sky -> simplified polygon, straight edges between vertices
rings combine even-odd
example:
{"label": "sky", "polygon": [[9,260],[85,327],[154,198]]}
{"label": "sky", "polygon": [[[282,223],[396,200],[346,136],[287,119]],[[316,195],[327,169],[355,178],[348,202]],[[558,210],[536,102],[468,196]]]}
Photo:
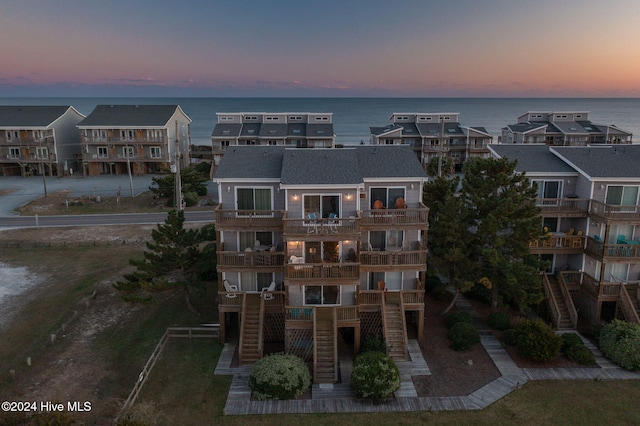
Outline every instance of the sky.
{"label": "sky", "polygon": [[385,97],[640,97],[640,0],[438,0],[253,0],[113,0],[0,0],[0,58],[0,96],[118,96],[307,97],[311,96],[342,97],[374,96]]}

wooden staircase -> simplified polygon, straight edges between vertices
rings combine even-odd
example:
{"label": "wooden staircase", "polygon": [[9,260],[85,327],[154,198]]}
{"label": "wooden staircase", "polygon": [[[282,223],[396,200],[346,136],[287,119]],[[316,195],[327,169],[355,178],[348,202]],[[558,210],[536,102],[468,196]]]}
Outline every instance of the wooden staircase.
{"label": "wooden staircase", "polygon": [[261,331],[261,310],[260,295],[247,294],[245,298],[245,303],[243,311],[240,335],[239,356],[239,360],[241,364],[250,364],[255,362],[262,358]]}
{"label": "wooden staircase", "polygon": [[555,326],[559,330],[569,330],[574,329],[567,304],[560,289],[559,284],[556,278],[548,275],[547,277],[549,281],[551,290],[557,304],[557,307],[560,313],[561,317],[560,323]]}
{"label": "wooden staircase", "polygon": [[316,312],[314,328],[314,382],[318,384],[327,383],[336,383],[338,378],[337,355],[337,330],[333,316],[332,310],[328,309],[316,308]]}
{"label": "wooden staircase", "polygon": [[[636,317],[640,317],[640,301],[639,296],[638,284],[634,284],[632,285],[623,285],[626,291],[632,304],[633,308],[635,311]],[[627,321],[631,321],[631,319],[627,319]],[[633,320],[635,323],[635,318]]]}
{"label": "wooden staircase", "polygon": [[400,304],[393,301],[387,301],[384,305],[384,336],[387,348],[387,354],[397,361],[403,361],[408,360],[406,344],[407,337],[406,330],[402,308]]}

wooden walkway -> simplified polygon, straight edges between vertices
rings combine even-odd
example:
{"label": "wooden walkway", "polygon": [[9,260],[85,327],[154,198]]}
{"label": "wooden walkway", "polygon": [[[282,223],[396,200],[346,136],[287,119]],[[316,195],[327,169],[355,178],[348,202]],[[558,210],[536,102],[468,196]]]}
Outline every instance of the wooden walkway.
{"label": "wooden walkway", "polygon": [[342,372],[342,383],[324,387],[313,385],[310,399],[279,401],[252,401],[248,380],[250,366],[235,368],[230,367],[235,349],[235,343],[225,344],[214,374],[221,375],[234,375],[224,410],[225,415],[243,415],[297,413],[341,413],[475,410],[483,409],[522,386],[529,380],[640,380],[640,373],[627,371],[618,367],[602,356],[595,346],[583,338],[587,346],[596,356],[597,367],[589,368],[520,368],[515,364],[499,341],[493,335],[485,324],[481,322],[472,306],[463,296],[459,296],[456,305],[458,309],[471,313],[474,318],[474,323],[481,336],[481,343],[501,374],[499,378],[466,396],[446,397],[418,397],[411,376],[431,374],[417,341],[411,340],[408,346],[411,360],[397,362],[401,377],[401,387],[395,394],[395,398],[376,400],[363,400],[355,398],[352,392],[350,383],[351,361],[350,354],[340,354],[340,364]]}

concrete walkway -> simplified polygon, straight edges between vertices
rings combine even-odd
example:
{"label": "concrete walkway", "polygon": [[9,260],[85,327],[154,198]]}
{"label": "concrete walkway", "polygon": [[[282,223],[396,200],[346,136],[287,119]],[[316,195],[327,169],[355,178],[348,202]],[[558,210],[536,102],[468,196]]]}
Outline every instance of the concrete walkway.
{"label": "concrete walkway", "polygon": [[520,387],[530,380],[566,380],[609,379],[613,380],[640,379],[640,373],[627,371],[618,367],[603,357],[596,347],[583,338],[588,348],[594,353],[599,368],[519,368],[510,357],[500,342],[493,335],[486,324],[482,323],[474,309],[466,298],[459,296],[455,305],[459,310],[469,312],[474,319],[474,324],[481,336],[481,343],[501,374],[499,378],[466,396],[438,397],[418,397],[411,376],[431,374],[416,340],[409,342],[409,349],[411,361],[397,362],[401,377],[401,385],[394,398],[379,400],[359,400],[352,394],[350,380],[351,356],[340,353],[340,359],[343,382],[329,387],[312,386],[311,399],[279,401],[252,401],[248,381],[250,366],[230,368],[235,350],[236,343],[226,343],[215,371],[216,375],[234,375],[224,410],[225,415],[277,414],[290,413],[339,413],[470,410],[483,409]]}

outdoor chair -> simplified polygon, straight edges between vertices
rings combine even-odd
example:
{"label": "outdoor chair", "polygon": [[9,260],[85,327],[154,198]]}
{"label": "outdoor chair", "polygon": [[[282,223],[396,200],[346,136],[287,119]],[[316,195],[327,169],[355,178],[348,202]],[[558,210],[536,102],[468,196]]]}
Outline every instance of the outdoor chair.
{"label": "outdoor chair", "polygon": [[275,281],[272,281],[270,285],[267,287],[262,288],[261,293],[265,301],[268,300],[273,300],[274,296],[271,292],[275,291],[276,285]]}
{"label": "outdoor chair", "polygon": [[329,228],[332,233],[338,233],[338,228],[337,230],[338,222],[338,218],[337,214],[334,213],[330,213],[328,222]]}
{"label": "outdoor chair", "polygon": [[316,214],[314,213],[310,213],[308,214],[309,222],[309,226],[307,230],[307,233],[317,233],[318,219]]}
{"label": "outdoor chair", "polygon": [[229,294],[234,292],[238,292],[239,290],[237,285],[232,285],[225,279],[224,278],[223,283],[225,290],[227,293],[225,296],[228,298],[233,298],[237,297],[237,294]]}

